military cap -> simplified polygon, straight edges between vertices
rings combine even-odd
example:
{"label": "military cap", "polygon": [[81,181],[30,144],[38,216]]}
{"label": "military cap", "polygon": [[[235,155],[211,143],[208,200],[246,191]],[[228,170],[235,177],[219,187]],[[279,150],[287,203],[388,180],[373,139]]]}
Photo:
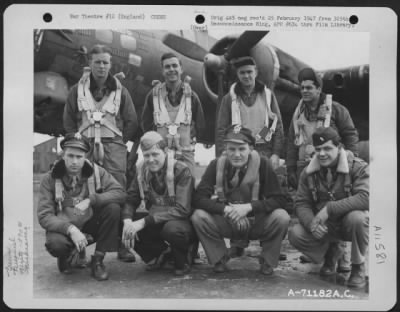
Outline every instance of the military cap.
{"label": "military cap", "polygon": [[[158,132],[152,131],[147,131],[142,137],[140,141],[140,146],[143,152],[144,151],[151,149],[153,146],[162,142],[163,144],[164,140],[163,138]],[[165,146],[160,146],[160,148],[163,148]]]}
{"label": "military cap", "polygon": [[322,80],[320,76],[311,68],[304,68],[299,72],[298,76],[298,80],[300,84],[302,81],[309,80],[314,81],[315,85],[322,88]]}
{"label": "military cap", "polygon": [[84,137],[76,138],[74,133],[68,133],[60,143],[60,145],[63,150],[68,147],[81,149],[82,150],[86,153],[90,151],[91,147],[90,143],[88,139]]}
{"label": "military cap", "polygon": [[314,146],[318,146],[323,144],[331,140],[337,146],[340,141],[340,137],[336,130],[331,127],[326,127],[328,128],[322,127],[318,127],[315,131],[312,136],[313,144]]}
{"label": "military cap", "polygon": [[231,62],[233,66],[237,69],[242,66],[249,65],[251,65],[256,66],[256,62],[255,62],[254,58],[253,58],[249,56],[243,56],[245,57],[240,57],[232,60]]}
{"label": "military cap", "polygon": [[243,127],[240,125],[231,125],[226,131],[224,141],[227,142],[239,143],[240,144],[247,143],[250,145],[254,146],[255,144],[255,139],[252,134],[251,130]]}

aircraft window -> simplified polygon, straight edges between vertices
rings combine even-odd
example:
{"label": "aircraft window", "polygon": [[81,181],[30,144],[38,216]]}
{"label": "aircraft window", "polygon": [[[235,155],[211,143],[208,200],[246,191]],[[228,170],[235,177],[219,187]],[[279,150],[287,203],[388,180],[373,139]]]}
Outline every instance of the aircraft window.
{"label": "aircraft window", "polygon": [[134,51],[135,51],[137,47],[136,40],[136,39],[132,37],[127,35],[121,34],[120,38],[121,44],[122,47],[129,50]]}
{"label": "aircraft window", "polygon": [[96,39],[97,39],[104,42],[108,44],[111,44],[113,40],[113,34],[111,30],[96,30],[95,35]]}
{"label": "aircraft window", "polygon": [[92,30],[84,29],[80,29],[75,31],[78,32],[76,33],[81,35],[90,37],[92,33]]}

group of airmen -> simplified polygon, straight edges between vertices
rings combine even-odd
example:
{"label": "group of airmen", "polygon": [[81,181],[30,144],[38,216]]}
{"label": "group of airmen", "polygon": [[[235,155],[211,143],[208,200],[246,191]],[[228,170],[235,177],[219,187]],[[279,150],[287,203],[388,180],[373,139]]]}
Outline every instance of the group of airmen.
{"label": "group of airmen", "polygon": [[[198,254],[199,241],[215,273],[227,272],[229,259],[242,255],[250,240],[258,240],[261,247],[259,258],[261,274],[271,276],[279,261],[282,242],[287,234],[290,243],[312,262],[321,263],[320,275],[334,275],[340,269],[351,271],[347,286],[360,288],[366,285],[365,257],[368,246],[369,170],[366,162],[357,157],[358,134],[347,109],[322,92],[322,79],[310,68],[302,69],[298,75],[302,97],[293,115],[286,144],[278,102],[272,90],[257,80],[257,66],[253,58],[246,56],[232,61],[238,79],[222,99],[217,121],[216,150],[218,157],[208,165],[196,188],[194,176],[194,146],[206,124],[199,98],[190,86],[190,78],[182,79],[183,69],[179,57],[169,52],[162,56],[161,65],[164,82],[155,82],[145,101],[140,127],[144,134],[139,143],[143,156],[132,181],[127,183],[127,143],[140,131],[134,105],[129,93],[116,76],[110,75],[111,53],[107,46],[95,45],[89,53],[89,64],[78,83],[70,90],[64,110],[64,126],[67,134],[61,143],[62,157],[42,179],[37,213],[40,225],[46,230],[46,250],[56,258],[59,271],[66,274],[77,268],[90,266],[92,276],[99,281],[109,279],[103,260],[106,252],[117,252],[119,260],[135,262],[134,250],[146,264],[146,270],[153,271],[168,267],[179,277],[188,274]],[[287,198],[276,173],[286,145],[287,182],[295,189],[294,212],[299,222],[289,229],[290,216],[285,209]],[[86,261],[86,246],[97,242],[90,262]],[[351,259],[351,265],[338,265],[346,253]],[[224,238],[230,238],[230,249],[226,245]]]}

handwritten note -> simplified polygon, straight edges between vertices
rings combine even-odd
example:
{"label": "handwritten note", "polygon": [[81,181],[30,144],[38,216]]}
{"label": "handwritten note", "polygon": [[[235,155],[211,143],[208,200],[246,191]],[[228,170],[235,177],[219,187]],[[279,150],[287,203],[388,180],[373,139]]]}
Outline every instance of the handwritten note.
{"label": "handwritten note", "polygon": [[24,225],[20,222],[18,222],[17,233],[13,236],[9,237],[7,241],[4,242],[4,264],[7,277],[15,276],[20,275],[28,275],[31,269],[29,253],[29,239],[28,234],[30,230],[30,227]]}

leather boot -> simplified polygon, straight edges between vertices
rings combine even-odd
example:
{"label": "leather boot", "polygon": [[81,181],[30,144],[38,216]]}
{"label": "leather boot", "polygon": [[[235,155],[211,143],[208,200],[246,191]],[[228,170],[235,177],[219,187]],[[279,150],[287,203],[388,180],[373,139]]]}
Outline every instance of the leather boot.
{"label": "leather boot", "polygon": [[214,265],[213,270],[216,273],[223,273],[227,271],[228,271],[227,263],[230,259],[228,255],[225,255]]}
{"label": "leather boot", "polygon": [[347,285],[349,287],[357,288],[361,288],[365,286],[366,285],[365,270],[365,265],[366,264],[363,263],[359,264],[352,264],[351,272]]}
{"label": "leather boot", "polygon": [[121,261],[130,263],[136,261],[136,258],[132,251],[121,244],[118,249],[117,258]]}
{"label": "leather boot", "polygon": [[343,251],[338,242],[334,242],[330,243],[329,247],[325,255],[325,260],[323,265],[320,270],[320,275],[323,276],[330,276],[336,274],[336,267],[338,260],[342,255]]}
{"label": "leather boot", "polygon": [[264,258],[260,257],[259,259],[260,267],[260,272],[265,275],[268,276],[274,275],[273,274],[274,270],[273,269],[268,263],[266,263]]}
{"label": "leather boot", "polygon": [[58,257],[57,260],[57,265],[60,272],[66,274],[70,274],[72,271],[72,269],[69,262],[69,257],[65,257],[66,256],[62,257]]}
{"label": "leather boot", "polygon": [[96,254],[91,257],[91,274],[96,280],[100,281],[107,280],[108,278],[108,274],[103,263],[104,255],[96,255]]}

